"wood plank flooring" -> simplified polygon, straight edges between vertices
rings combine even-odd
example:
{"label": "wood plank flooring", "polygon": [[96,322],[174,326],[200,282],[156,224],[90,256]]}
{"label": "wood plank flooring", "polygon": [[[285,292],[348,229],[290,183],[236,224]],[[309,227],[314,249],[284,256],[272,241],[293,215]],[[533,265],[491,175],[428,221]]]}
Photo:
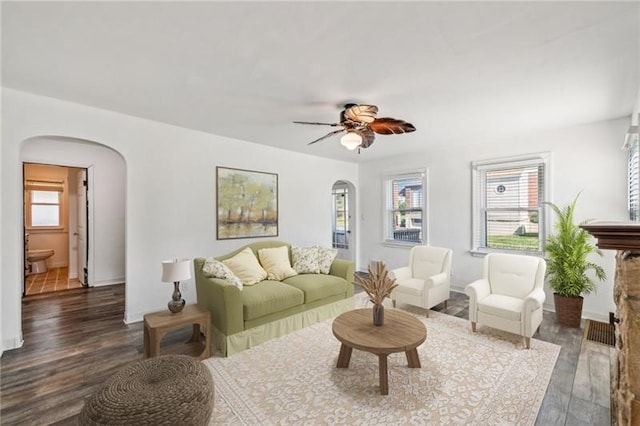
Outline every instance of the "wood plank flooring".
{"label": "wood plank flooring", "polygon": [[[124,324],[124,284],[90,289],[84,288],[25,297],[23,301],[23,330],[25,343],[22,348],[5,352],[0,360],[0,425],[74,425],[86,397],[94,392],[97,386],[126,364],[143,359],[143,339],[142,322],[129,325]],[[613,354],[612,348],[583,339],[583,329],[568,329],[556,324],[554,314],[545,312],[540,334],[533,337],[561,345],[562,349],[535,425],[610,425],[609,377]],[[453,292],[446,311],[439,305],[433,309],[463,318],[468,318],[468,300],[465,294]],[[191,326],[167,336],[167,341],[163,340],[163,352],[175,352],[172,348],[180,345],[190,337]]]}

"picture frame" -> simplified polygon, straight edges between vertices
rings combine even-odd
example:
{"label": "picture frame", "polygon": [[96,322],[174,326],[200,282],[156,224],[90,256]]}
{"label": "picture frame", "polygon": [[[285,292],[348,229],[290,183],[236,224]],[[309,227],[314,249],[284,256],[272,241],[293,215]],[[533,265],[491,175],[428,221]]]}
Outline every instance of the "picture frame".
{"label": "picture frame", "polygon": [[266,172],[216,166],[216,240],[265,237],[278,237],[278,174]]}

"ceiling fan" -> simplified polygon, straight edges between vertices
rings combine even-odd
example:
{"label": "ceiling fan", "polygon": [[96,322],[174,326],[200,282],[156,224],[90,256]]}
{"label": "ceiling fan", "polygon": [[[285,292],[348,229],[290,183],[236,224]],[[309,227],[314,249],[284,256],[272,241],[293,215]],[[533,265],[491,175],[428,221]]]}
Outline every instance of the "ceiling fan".
{"label": "ceiling fan", "polygon": [[378,107],[374,105],[366,105],[349,103],[344,106],[344,110],[340,114],[340,121],[337,123],[329,123],[298,121],[293,122],[299,124],[324,125],[340,128],[329,133],[315,140],[308,143],[310,145],[340,133],[346,132],[340,143],[350,150],[363,148],[368,148],[374,141],[376,133],[386,135],[408,133],[417,130],[412,124],[403,120],[386,117],[377,118]]}

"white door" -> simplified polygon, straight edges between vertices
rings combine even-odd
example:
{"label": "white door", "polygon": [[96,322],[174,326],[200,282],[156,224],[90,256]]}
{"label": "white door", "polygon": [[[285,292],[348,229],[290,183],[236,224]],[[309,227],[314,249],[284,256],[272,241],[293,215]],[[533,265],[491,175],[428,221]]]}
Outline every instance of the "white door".
{"label": "white door", "polygon": [[78,210],[77,223],[77,249],[78,263],[77,261],[78,272],[77,276],[82,285],[88,285],[88,273],[87,264],[88,252],[87,231],[88,209],[87,184],[87,172],[85,168],[78,171],[77,182],[77,187],[78,201],[77,206]]}

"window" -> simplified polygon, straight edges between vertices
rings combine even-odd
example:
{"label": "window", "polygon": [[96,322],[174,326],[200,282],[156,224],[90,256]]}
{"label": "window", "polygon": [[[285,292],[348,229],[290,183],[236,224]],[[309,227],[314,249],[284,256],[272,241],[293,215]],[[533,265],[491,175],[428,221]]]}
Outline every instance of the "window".
{"label": "window", "polygon": [[385,193],[386,197],[385,206],[385,233],[384,238],[386,242],[405,244],[422,244],[426,239],[425,218],[426,204],[425,200],[426,188],[426,170],[419,170],[385,177]]}
{"label": "window", "polygon": [[46,227],[61,227],[61,204],[63,184],[59,182],[50,182],[28,181],[25,188],[27,193],[26,201],[28,205],[27,214],[27,226],[31,228]]}
{"label": "window", "polygon": [[628,201],[629,219],[632,221],[640,221],[640,176],[639,145],[640,145],[638,136],[636,134],[627,141],[625,145],[628,149],[628,161],[627,165],[628,171]]}
{"label": "window", "polygon": [[541,153],[528,156],[488,161],[473,162],[473,243],[472,252],[486,253],[493,251],[507,251],[541,253],[543,249],[545,230],[545,215],[544,202],[548,193],[549,153]]}

